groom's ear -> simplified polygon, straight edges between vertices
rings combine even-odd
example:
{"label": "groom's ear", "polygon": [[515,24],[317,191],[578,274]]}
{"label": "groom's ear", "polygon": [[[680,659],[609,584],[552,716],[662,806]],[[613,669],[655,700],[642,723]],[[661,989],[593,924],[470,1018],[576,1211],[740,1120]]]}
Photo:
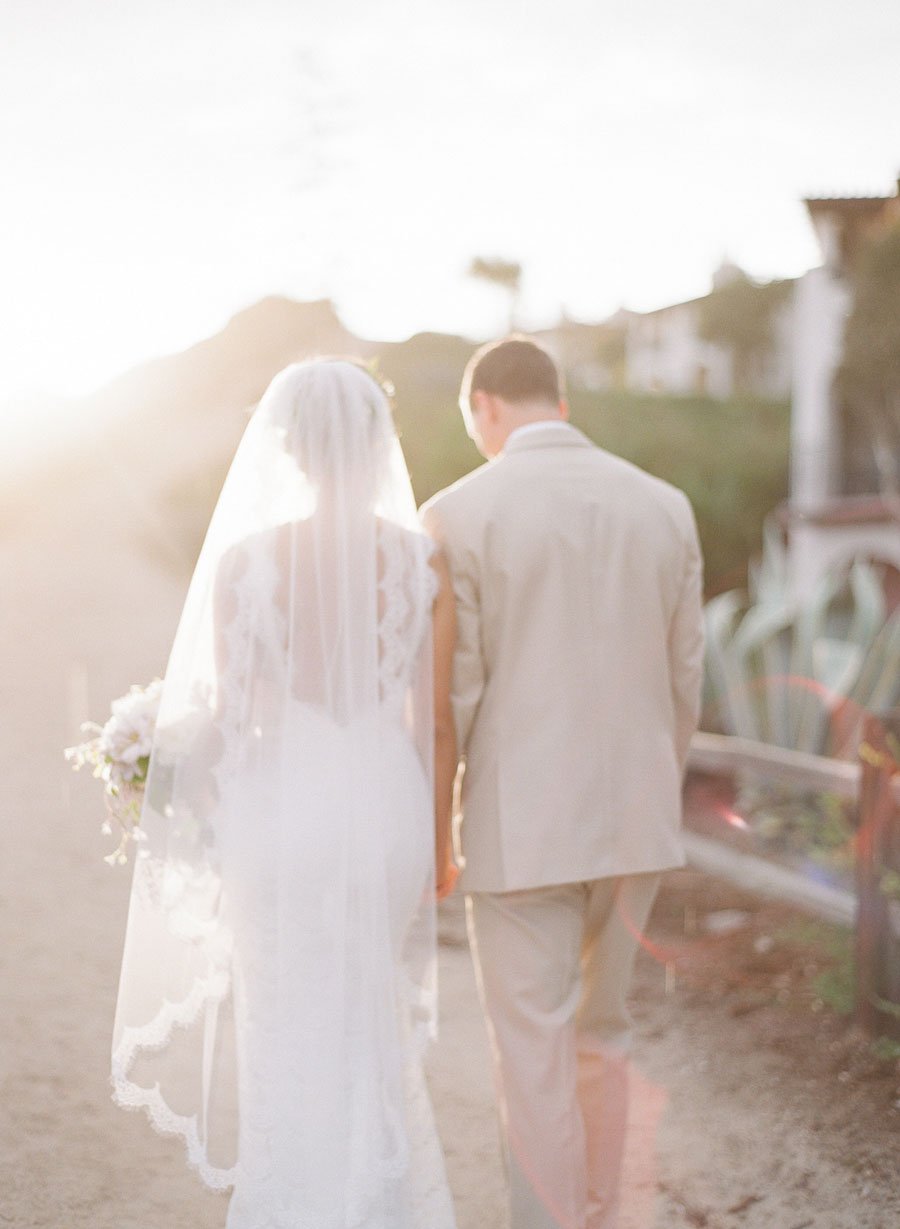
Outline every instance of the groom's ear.
{"label": "groom's ear", "polygon": [[490,397],[484,390],[479,389],[471,391],[467,403],[462,410],[468,435],[477,443],[489,418],[487,408]]}
{"label": "groom's ear", "polygon": [[569,404],[565,398],[561,398],[558,405],[560,419],[564,421],[568,421],[570,416]]}
{"label": "groom's ear", "polygon": [[476,390],[467,395],[461,394],[459,400],[459,404],[467,434],[473,441],[477,441],[477,428],[476,421],[480,414],[482,408],[480,391]]}
{"label": "groom's ear", "polygon": [[490,423],[496,423],[500,413],[500,398],[482,389],[476,389],[471,394],[470,398],[473,416],[483,416]]}

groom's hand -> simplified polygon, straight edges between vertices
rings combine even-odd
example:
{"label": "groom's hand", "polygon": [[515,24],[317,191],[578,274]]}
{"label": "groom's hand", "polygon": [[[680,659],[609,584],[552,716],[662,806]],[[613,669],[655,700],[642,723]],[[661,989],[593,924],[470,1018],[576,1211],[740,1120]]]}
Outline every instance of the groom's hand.
{"label": "groom's hand", "polygon": [[453,861],[449,860],[444,866],[438,868],[438,872],[436,880],[436,899],[440,901],[451,895],[455,888],[459,873],[459,869]]}

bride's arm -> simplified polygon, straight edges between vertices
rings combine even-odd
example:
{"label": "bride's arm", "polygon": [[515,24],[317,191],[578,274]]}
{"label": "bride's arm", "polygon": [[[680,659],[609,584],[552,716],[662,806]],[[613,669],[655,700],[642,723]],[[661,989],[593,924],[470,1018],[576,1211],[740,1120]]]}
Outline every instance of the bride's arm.
{"label": "bride's arm", "polygon": [[439,586],[433,609],[434,706],[435,728],[435,843],[437,896],[441,899],[452,891],[457,875],[452,853],[451,820],[453,787],[458,764],[457,745],[454,718],[451,702],[451,678],[456,635],[456,617],[454,596],[448,568],[442,552],[438,548],[430,561],[438,576]]}

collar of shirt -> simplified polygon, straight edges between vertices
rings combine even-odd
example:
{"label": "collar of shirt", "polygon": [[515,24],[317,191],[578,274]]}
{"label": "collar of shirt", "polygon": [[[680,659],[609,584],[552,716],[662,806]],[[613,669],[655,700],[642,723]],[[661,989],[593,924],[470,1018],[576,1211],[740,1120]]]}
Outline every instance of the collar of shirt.
{"label": "collar of shirt", "polygon": [[517,427],[510,433],[505,442],[504,449],[514,437],[518,437],[527,433],[539,431],[543,429],[568,425],[567,420],[559,418],[540,420],[535,422],[527,423]]}

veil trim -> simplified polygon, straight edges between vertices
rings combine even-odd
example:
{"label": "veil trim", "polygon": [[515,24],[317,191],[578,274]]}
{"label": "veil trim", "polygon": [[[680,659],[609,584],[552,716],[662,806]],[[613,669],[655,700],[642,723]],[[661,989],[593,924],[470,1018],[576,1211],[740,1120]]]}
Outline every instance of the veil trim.
{"label": "veil trim", "polygon": [[161,1136],[178,1136],[184,1141],[189,1168],[194,1169],[207,1187],[219,1191],[232,1187],[236,1181],[237,1165],[224,1169],[210,1164],[197,1121],[197,1115],[183,1116],[176,1113],[166,1103],[157,1084],[148,1088],[136,1084],[128,1077],[132,1066],[143,1051],[164,1049],[177,1028],[187,1028],[194,1024],[204,1009],[213,1006],[217,1009],[231,991],[230,973],[221,971],[211,978],[198,978],[186,998],[179,1003],[166,1001],[154,1019],[142,1027],[125,1027],[112,1056],[111,1082],[113,1103],[128,1110],[144,1110],[154,1130]]}

